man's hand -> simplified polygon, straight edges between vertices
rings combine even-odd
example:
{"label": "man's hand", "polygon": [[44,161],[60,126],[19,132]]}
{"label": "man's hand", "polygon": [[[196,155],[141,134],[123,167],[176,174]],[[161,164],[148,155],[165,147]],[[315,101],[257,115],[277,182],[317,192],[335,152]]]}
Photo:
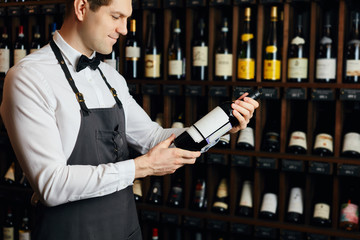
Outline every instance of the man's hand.
{"label": "man's hand", "polygon": [[254,113],[255,109],[259,107],[259,103],[255,100],[251,98],[245,96],[249,93],[245,93],[236,100],[232,105],[233,111],[233,116],[237,118],[239,122],[238,126],[232,128],[229,132],[231,133],[235,133],[239,131],[240,130],[245,129],[250,120]]}
{"label": "man's hand", "polygon": [[196,160],[201,154],[200,152],[190,151],[185,150],[178,148],[169,148],[169,147],[175,138],[175,136],[173,133],[169,138],[160,143],[153,148],[146,154],[134,159],[135,163],[135,178],[139,178],[144,177],[151,175],[155,175],[160,176],[173,173],[179,168],[186,164],[194,164]]}

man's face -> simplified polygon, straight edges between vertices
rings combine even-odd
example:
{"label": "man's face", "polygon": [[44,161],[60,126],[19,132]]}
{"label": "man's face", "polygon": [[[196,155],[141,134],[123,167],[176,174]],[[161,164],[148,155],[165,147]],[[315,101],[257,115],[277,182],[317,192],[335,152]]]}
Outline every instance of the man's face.
{"label": "man's face", "polygon": [[127,34],[127,18],[132,14],[132,9],[131,0],[112,0],[108,6],[101,6],[98,10],[94,12],[89,8],[83,22],[83,26],[79,29],[79,33],[82,37],[85,47],[90,52],[95,51],[104,54],[108,54],[112,52],[112,47],[116,42],[120,35],[120,34],[125,35]]}

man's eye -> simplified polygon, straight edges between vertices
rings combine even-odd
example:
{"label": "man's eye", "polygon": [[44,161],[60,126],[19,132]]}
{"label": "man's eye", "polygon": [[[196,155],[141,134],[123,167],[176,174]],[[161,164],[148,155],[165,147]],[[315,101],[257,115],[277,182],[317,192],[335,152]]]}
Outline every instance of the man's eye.
{"label": "man's eye", "polygon": [[120,18],[119,16],[114,16],[115,15],[111,16],[114,17],[112,18],[116,20]]}

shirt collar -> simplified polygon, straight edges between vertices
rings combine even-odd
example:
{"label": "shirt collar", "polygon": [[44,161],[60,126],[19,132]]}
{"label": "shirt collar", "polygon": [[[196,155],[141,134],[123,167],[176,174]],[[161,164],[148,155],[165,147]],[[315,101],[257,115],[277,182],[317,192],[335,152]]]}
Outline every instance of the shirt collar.
{"label": "shirt collar", "polygon": [[[66,59],[68,63],[72,66],[74,71],[76,71],[76,66],[82,53],[81,53],[69,45],[62,37],[58,31],[56,31],[53,38],[55,42],[60,49],[64,58],[65,59]],[[94,50],[90,58],[94,57],[96,53]]]}

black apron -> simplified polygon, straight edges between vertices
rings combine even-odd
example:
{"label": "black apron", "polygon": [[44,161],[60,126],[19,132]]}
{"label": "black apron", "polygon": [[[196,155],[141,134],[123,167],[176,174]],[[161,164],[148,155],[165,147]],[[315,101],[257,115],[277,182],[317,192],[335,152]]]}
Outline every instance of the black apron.
{"label": "black apron", "polygon": [[[32,239],[39,240],[105,240],[142,239],[136,209],[133,193],[132,186],[128,186],[127,188],[105,196],[76,201],[53,207],[46,207],[40,203],[37,209],[35,228],[33,233]],[[81,107],[81,123],[79,132],[75,146],[72,153],[67,162],[68,165],[91,165],[96,166],[100,164],[113,163],[128,159],[128,149],[125,132],[125,119],[124,112],[121,101],[117,97],[116,92],[109,84],[100,69],[101,68],[97,68],[116,101],[116,106],[109,108],[88,109],[85,104],[82,94],[78,91],[58,47],[52,39],[50,44],[61,66],[68,81],[72,88]]]}

